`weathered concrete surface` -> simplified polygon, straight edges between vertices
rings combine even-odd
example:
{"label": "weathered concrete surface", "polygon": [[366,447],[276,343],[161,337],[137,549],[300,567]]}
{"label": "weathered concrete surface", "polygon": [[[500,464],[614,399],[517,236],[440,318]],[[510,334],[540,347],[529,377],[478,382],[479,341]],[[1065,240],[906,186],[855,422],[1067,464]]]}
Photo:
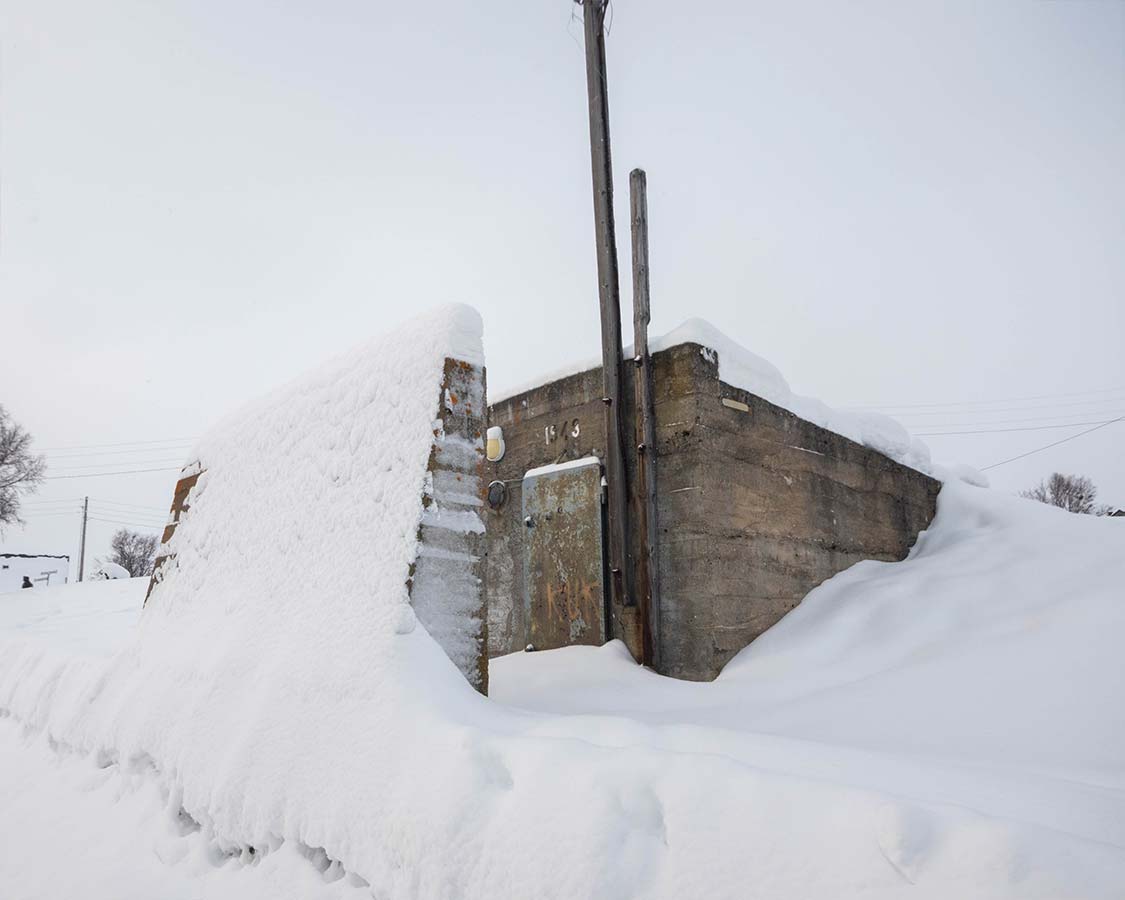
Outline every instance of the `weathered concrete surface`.
{"label": "weathered concrete surface", "polygon": [[[682,344],[654,355],[658,465],[657,503],[661,592],[661,669],[667,675],[696,680],[713,679],[730,658],[797,604],[817,584],[861,559],[900,560],[932,518],[940,485],[932,479],[719,380],[717,354],[694,344]],[[529,612],[522,601],[524,540],[519,493],[523,472],[538,465],[602,453],[604,447],[599,370],[595,369],[537,388],[489,407],[489,424],[503,427],[508,454],[498,463],[486,463],[485,480],[503,479],[510,495],[503,508],[484,511],[487,530],[484,572],[492,655],[523,649],[530,631]],[[610,609],[609,636],[620,638],[639,656],[639,631],[635,608]],[[630,454],[626,462],[631,474],[636,454]]]}
{"label": "weathered concrete surface", "polygon": [[429,462],[419,534],[419,551],[409,579],[410,600],[418,619],[470,682],[482,693],[487,694],[488,680],[487,624],[481,575],[484,529],[479,513],[483,507],[481,477],[484,460],[485,369],[461,360],[445,359],[439,409]]}
{"label": "weathered concrete surface", "polygon": [[[525,528],[522,518],[522,483],[525,472],[539,466],[594,455],[604,459],[605,446],[600,372],[599,368],[548,384],[489,407],[488,426],[502,426],[506,447],[504,457],[498,462],[485,462],[483,482],[504,481],[508,499],[497,509],[486,506],[483,512],[486,529],[484,572],[490,655],[497,655],[523,649],[530,641],[531,625],[524,598],[528,596],[525,567]],[[608,631],[616,633],[612,622]]]}

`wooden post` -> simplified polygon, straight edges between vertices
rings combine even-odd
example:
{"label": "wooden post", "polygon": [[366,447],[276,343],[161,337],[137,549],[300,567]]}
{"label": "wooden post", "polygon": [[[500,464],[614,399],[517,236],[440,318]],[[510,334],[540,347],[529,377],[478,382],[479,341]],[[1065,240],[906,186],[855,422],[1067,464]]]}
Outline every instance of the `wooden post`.
{"label": "wooden post", "polygon": [[621,400],[622,352],[618,263],[616,252],[604,36],[605,0],[582,0],[583,9],[593,190],[601,320],[603,399],[605,407],[608,549],[612,606],[632,606],[632,567],[629,562],[627,489],[624,459],[624,426]]}
{"label": "wooden post", "polygon": [[636,491],[636,530],[641,539],[635,587],[642,624],[643,663],[660,671],[660,618],[656,486],[656,445],[652,363],[648,345],[648,326],[650,318],[649,253],[648,243],[646,175],[642,169],[634,169],[630,174],[632,259],[634,327],[634,355],[635,433],[638,437]]}
{"label": "wooden post", "polygon": [[78,573],[78,582],[84,581],[84,564],[85,556],[86,536],[88,520],[88,504],[89,498],[85,496],[83,507],[79,554]]}

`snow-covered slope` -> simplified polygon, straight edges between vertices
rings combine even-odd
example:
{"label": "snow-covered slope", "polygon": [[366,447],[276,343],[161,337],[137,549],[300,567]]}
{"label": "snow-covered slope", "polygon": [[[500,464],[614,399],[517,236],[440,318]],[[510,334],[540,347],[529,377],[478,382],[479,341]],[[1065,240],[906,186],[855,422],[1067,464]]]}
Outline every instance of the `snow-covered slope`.
{"label": "snow-covered slope", "polygon": [[[126,896],[130,867],[104,848],[136,838],[138,884],[163,884],[166,896],[395,897],[1042,897],[1118,897],[1125,880],[1125,720],[1117,711],[1125,660],[1116,645],[1125,629],[1125,521],[1081,517],[961,484],[945,485],[935,523],[904,563],[862,563],[828,581],[709,685],[665,680],[630,663],[621,645],[516,655],[493,662],[491,700],[480,699],[447,666],[398,656],[373,660],[364,685],[344,686],[310,671],[306,690],[325,710],[321,717],[258,681],[249,703],[275,709],[266,732],[236,720],[217,738],[225,749],[205,791],[188,795],[182,772],[115,739],[98,695],[126,663],[121,655],[100,664],[75,658],[84,616],[67,614],[86,593],[85,612],[120,610],[126,587],[140,604],[142,583],[54,588],[8,612],[0,636],[0,703],[25,730],[0,721],[0,799],[44,825],[6,818],[0,885],[99,884],[93,898]],[[285,813],[278,819],[232,782],[235,777],[269,785]],[[69,859],[65,871],[35,870],[46,834]],[[180,805],[204,824],[193,833]],[[103,634],[89,654],[113,650]],[[263,771],[239,768],[244,753]],[[77,715],[91,700],[97,713]]]}
{"label": "snow-covered slope", "polygon": [[[1125,718],[1116,708],[1125,677],[1125,659],[1118,646],[1125,631],[1125,521],[1068,514],[1052,507],[952,482],[940,493],[936,520],[903,563],[861,562],[818,587],[789,615],[735,658],[713,684],[676,683],[634,666],[621,645],[509,656],[493,662],[493,698],[539,712],[628,717],[683,736],[672,724],[703,730],[714,751],[793,774],[849,784],[917,801],[926,807],[923,845],[914,849],[918,871],[948,838],[927,816],[952,805],[1009,823],[1026,823],[1113,847],[1119,867],[1125,842]],[[1059,887],[1059,896],[1083,896],[1073,884]]]}
{"label": "snow-covered slope", "polygon": [[1044,772],[1056,768],[1097,782],[1102,771],[1125,769],[1125,716],[1106,714],[1125,679],[1125,656],[1117,649],[1125,629],[1125,520],[1073,515],[1049,506],[954,482],[942,488],[936,519],[902,563],[862,561],[817,587],[779,623],[734,658],[713,684],[674,682],[620,661],[628,655],[621,649],[574,648],[557,653],[516,654],[494,661],[494,698],[556,712],[591,711],[648,717],[674,716],[676,720],[898,752],[1021,765]]}
{"label": "snow-covered slope", "polygon": [[15,597],[0,599],[0,633],[9,643],[27,637],[57,652],[80,656],[106,656],[124,648],[132,642],[149,578],[88,581],[27,590]]}

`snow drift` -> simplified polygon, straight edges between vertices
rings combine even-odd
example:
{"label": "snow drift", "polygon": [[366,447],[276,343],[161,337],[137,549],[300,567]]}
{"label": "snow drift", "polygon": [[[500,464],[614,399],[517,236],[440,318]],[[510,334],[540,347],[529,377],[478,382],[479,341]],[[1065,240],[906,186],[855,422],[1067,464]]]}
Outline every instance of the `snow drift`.
{"label": "snow drift", "polygon": [[[418,552],[428,465],[440,431],[437,414],[446,357],[482,365],[480,316],[466,307],[445,307],[353,351],[227,418],[192,450],[190,472],[201,471],[143,614],[136,642],[108,663],[3,655],[9,693],[2,704],[62,742],[121,762],[144,760],[172,784],[187,815],[230,845],[269,848],[283,838],[360,859],[381,842],[378,829],[353,828],[367,814],[389,807],[405,773],[389,764],[452,702],[471,710],[474,692],[419,622],[409,602],[408,584]],[[336,752],[351,760],[337,765]]]}

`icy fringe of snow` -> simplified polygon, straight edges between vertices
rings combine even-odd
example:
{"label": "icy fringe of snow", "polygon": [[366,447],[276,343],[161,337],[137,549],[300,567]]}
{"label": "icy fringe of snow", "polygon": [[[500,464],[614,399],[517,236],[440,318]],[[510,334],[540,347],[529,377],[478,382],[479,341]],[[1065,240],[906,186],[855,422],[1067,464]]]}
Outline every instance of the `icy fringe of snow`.
{"label": "icy fringe of snow", "polygon": [[[744,390],[819,426],[879,452],[902,464],[943,481],[958,480],[979,486],[988,486],[988,480],[984,474],[964,464],[944,465],[932,462],[929,449],[925,443],[913,436],[896,420],[879,413],[837,410],[817,399],[795,394],[779,370],[772,363],[743,347],[706,320],[691,317],[672,331],[650,339],[650,352],[657,352],[686,343],[696,343],[718,355],[719,378],[730,386]],[[601,359],[587,358],[528,382],[492,393],[488,402],[496,403],[543,384],[600,366]],[[627,359],[633,355],[633,348],[631,344],[622,351]]]}

